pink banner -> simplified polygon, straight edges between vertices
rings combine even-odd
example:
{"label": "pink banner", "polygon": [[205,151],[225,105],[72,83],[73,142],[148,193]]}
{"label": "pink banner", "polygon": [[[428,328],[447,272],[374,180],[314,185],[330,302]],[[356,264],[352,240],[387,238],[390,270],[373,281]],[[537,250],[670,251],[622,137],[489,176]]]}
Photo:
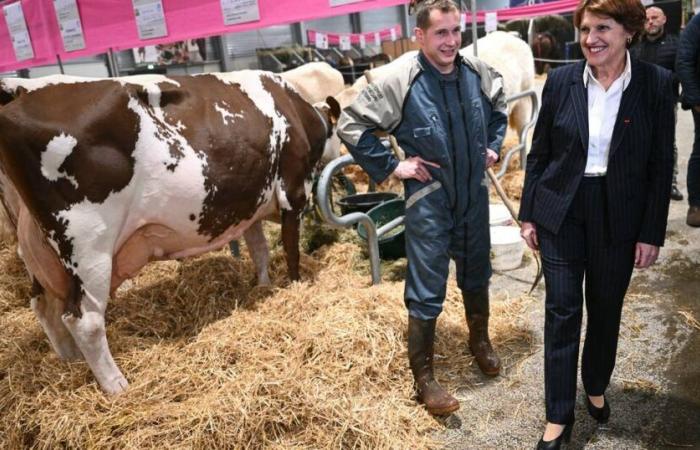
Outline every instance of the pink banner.
{"label": "pink banner", "polygon": [[[35,59],[17,62],[5,21],[0,17],[0,72],[40,65],[56,63],[57,55],[63,60],[103,53],[111,49],[118,50],[201,37],[251,30],[276,25],[299,22],[362,11],[406,4],[409,0],[367,0],[338,7],[330,8],[330,0],[304,0],[302,8],[297,0],[258,0],[261,20],[232,26],[224,26],[220,0],[162,0],[167,23],[168,35],[162,38],[146,40],[139,39],[131,0],[77,0],[81,18],[86,45],[84,50],[65,53],[52,0],[19,0],[22,5],[32,41]],[[551,2],[496,11],[499,20],[507,20],[573,11],[580,0],[560,0]],[[477,11],[477,20],[483,23],[485,11]],[[373,42],[373,33],[364,33],[367,43]],[[359,43],[359,35],[354,35],[351,42]],[[335,44],[332,37],[340,35],[329,33],[331,44]],[[15,2],[11,1],[0,1],[0,6]],[[472,20],[467,12],[467,23]],[[382,36],[383,41],[387,38],[386,32]]]}
{"label": "pink banner", "polygon": [[[368,0],[332,8],[329,0],[304,0],[302,8],[297,0],[258,0],[260,17],[259,21],[229,26],[224,25],[220,0],[162,0],[168,31],[167,37],[145,40],[139,39],[131,0],[77,0],[86,44],[85,50],[65,53],[52,0],[21,0],[33,46],[35,59],[17,62],[5,21],[0,18],[0,73],[38,65],[55,63],[57,54],[63,60],[102,53],[109,49],[118,50],[201,37],[252,30],[270,26],[304,21],[405,4],[409,0]],[[9,4],[13,1],[6,1],[1,4]]]}
{"label": "pink banner", "polygon": [[313,30],[307,30],[308,41],[310,45],[314,45],[317,33],[327,36],[329,45],[339,45],[341,36],[350,36],[350,42],[353,44],[360,44],[360,36],[364,36],[367,45],[373,45],[375,41],[375,34],[379,33],[380,41],[391,40],[392,34],[392,30],[394,30],[394,36],[398,39],[402,37],[402,28],[399,24],[395,26],[371,32],[359,33],[337,33]]}
{"label": "pink banner", "polygon": [[[543,3],[526,6],[487,11],[476,11],[477,22],[484,22],[486,12],[497,12],[497,20],[501,21],[535,17],[540,16],[554,14],[559,14],[574,11],[581,0],[559,0],[546,3]],[[471,23],[471,12],[465,13],[467,24]]]}

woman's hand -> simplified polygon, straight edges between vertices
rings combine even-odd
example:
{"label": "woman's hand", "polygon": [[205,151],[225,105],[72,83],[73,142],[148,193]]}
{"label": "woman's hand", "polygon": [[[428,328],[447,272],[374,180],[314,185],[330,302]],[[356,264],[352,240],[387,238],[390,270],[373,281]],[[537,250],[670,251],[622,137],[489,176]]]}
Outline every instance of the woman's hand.
{"label": "woman's hand", "polygon": [[521,225],[520,235],[525,241],[529,248],[536,251],[539,250],[539,245],[537,236],[536,225],[531,222],[522,222]]}
{"label": "woman's hand", "polygon": [[657,246],[640,242],[637,242],[635,249],[635,267],[641,269],[647,268],[655,262],[659,254],[659,247]]}

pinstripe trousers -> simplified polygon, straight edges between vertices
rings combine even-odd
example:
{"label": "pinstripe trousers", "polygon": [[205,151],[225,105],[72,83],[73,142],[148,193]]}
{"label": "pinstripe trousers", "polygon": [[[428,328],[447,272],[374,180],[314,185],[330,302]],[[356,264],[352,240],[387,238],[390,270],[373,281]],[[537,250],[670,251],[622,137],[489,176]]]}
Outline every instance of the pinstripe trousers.
{"label": "pinstripe trousers", "polygon": [[584,278],[587,326],[582,359],[582,379],[587,395],[602,395],[608,385],[615,363],[622,304],[633,271],[635,242],[610,242],[605,189],[605,177],[584,177],[559,231],[556,235],[541,227],[537,228],[546,286],[545,317],[545,392],[547,421],[560,424],[571,423],[574,419],[574,409],[576,397],[577,369],[582,318]]}

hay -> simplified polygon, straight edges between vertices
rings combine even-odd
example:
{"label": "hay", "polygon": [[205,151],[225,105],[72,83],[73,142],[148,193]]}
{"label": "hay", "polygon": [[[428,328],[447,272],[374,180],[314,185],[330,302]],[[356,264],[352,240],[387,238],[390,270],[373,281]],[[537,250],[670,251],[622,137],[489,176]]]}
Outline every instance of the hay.
{"label": "hay", "polygon": [[677,312],[683,317],[686,323],[689,327],[694,328],[697,330],[700,330],[700,322],[696,319],[692,313],[692,312],[681,310]]}
{"label": "hay", "polygon": [[[106,328],[112,352],[131,385],[126,393],[113,397],[102,394],[85,362],[66,363],[57,358],[28,305],[29,285],[13,245],[0,250],[0,404],[0,448],[93,448],[97,447],[230,448],[435,448],[441,446],[434,433],[443,426],[414,402],[405,346],[406,311],[402,301],[403,283],[386,281],[380,286],[370,287],[366,260],[361,257],[361,249],[353,243],[338,243],[301,258],[302,282],[288,284],[282,250],[274,246],[270,274],[275,288],[254,288],[255,274],[248,256],[236,261],[225,250],[182,262],[172,261],[151,264],[109,303]],[[465,348],[467,333],[458,290],[451,280],[445,309],[438,326],[436,375],[452,392],[479,383],[478,370]],[[531,352],[531,336],[524,315],[526,298],[493,302],[492,337],[504,361],[504,374]]]}
{"label": "hay", "polygon": [[656,395],[661,391],[662,387],[656,382],[644,379],[631,379],[619,378],[617,379],[622,385],[622,390],[628,392],[632,392],[632,391],[650,395]]}
{"label": "hay", "polygon": [[[368,192],[369,188],[369,175],[358,165],[351,165],[344,168],[343,171],[344,175],[354,184],[358,193]],[[403,194],[403,184],[401,180],[395,176],[391,175],[381,183],[376,185],[376,191],[381,192],[394,192],[399,194]]]}
{"label": "hay", "polygon": [[[522,189],[524,184],[525,172],[520,167],[520,157],[519,152],[514,154],[508,164],[507,170],[500,180],[500,183],[509,199],[517,208],[522,195]],[[517,145],[519,140],[513,129],[508,129],[501,154],[505,155],[509,149]],[[489,195],[491,202],[500,202],[501,200],[494,186],[491,185]],[[494,170],[497,174],[501,170],[502,160],[494,166]]]}

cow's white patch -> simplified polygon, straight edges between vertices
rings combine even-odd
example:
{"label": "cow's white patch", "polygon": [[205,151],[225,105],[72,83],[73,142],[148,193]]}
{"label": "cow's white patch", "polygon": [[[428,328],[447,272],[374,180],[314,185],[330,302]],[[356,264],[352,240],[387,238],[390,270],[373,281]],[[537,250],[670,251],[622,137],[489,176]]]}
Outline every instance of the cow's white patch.
{"label": "cow's white patch", "polygon": [[[206,195],[204,172],[207,164],[206,157],[195,152],[176,127],[159,120],[153,109],[132,98],[127,107],[139,116],[139,133],[133,153],[134,161],[134,172],[131,180],[121,191],[113,192],[99,204],[86,199],[56,214],[57,219],[66,223],[65,238],[72,239],[73,251],[69,262],[79,263],[71,267],[84,283],[85,290],[97,298],[107,298],[110,281],[112,256],[135,231],[146,224],[157,223],[165,224],[177,234],[183,237],[182,248],[202,246],[208,240],[197,233],[198,223],[189,219],[191,215],[200,217]],[[174,161],[169,147],[172,142],[177,142],[182,152],[176,165],[171,165]],[[56,248],[54,239],[48,239],[52,246]]]}
{"label": "cow's white patch", "polygon": [[28,92],[40,89],[50,85],[82,83],[109,80],[117,81],[123,85],[127,83],[139,85],[145,88],[160,83],[169,83],[180,86],[178,82],[162,75],[141,75],[112,78],[83,77],[66,75],[52,75],[43,77],[29,79],[25,78],[3,78],[0,82],[0,88],[7,93],[14,95],[21,86]]}
{"label": "cow's white patch", "polygon": [[224,73],[215,73],[209,74],[214,76],[221,81],[228,84],[238,84],[242,92],[247,95],[262,114],[271,119],[272,123],[269,139],[269,151],[275,160],[278,156],[279,151],[289,139],[287,131],[288,123],[285,117],[277,111],[274,99],[271,94],[264,87],[262,81],[262,77],[267,77],[274,82],[283,86],[288,84],[280,78],[273,77],[265,72],[259,71],[245,70],[243,71]]}
{"label": "cow's white patch", "polygon": [[306,199],[309,199],[311,196],[313,184],[313,180],[311,178],[307,178],[304,182],[304,186]]}
{"label": "cow's white patch", "polygon": [[30,92],[50,85],[70,83],[76,83],[89,82],[99,80],[99,78],[80,77],[64,75],[53,75],[49,76],[29,79],[25,78],[6,78],[2,79],[0,85],[4,91],[10,94],[15,95],[17,91],[20,87],[24,88],[27,92]]}
{"label": "cow's white patch", "polygon": [[69,176],[65,172],[60,171],[60,167],[68,156],[70,155],[77,144],[77,140],[72,136],[63,133],[55,137],[48,143],[45,151],[41,155],[41,172],[44,177],[51,181],[56,181],[60,178],[64,178],[71,182],[76,189],[78,188],[78,182],[73,176]]}
{"label": "cow's white patch", "polygon": [[[147,92],[149,106],[153,109],[154,113],[159,120],[164,123],[165,121],[164,115],[161,106],[161,99],[162,93],[158,83],[169,83],[178,87],[181,85],[176,81],[161,75],[137,75],[135,76],[131,76],[116,78],[113,79],[118,82],[123,86],[127,84],[132,84],[141,86]],[[179,127],[175,127],[176,132]]]}
{"label": "cow's white patch", "polygon": [[[236,118],[242,118],[244,114],[236,113],[231,113],[229,110],[222,107],[216,102],[214,105],[216,111],[220,113],[222,117],[224,125],[232,124]],[[230,119],[230,123],[226,122]],[[226,106],[225,104],[224,102],[224,106]]]}
{"label": "cow's white patch", "polygon": [[152,86],[156,86],[160,83],[167,83],[172,84],[179,87],[180,83],[174,80],[163,75],[149,74],[151,75],[138,75],[114,78],[110,79],[117,81],[123,85],[127,84],[132,84],[139,85],[145,88],[148,88]]}
{"label": "cow's white patch", "polygon": [[278,190],[277,195],[280,208],[283,209],[291,211],[293,209],[287,197],[286,191],[284,190],[283,183],[280,182],[278,185]]}

